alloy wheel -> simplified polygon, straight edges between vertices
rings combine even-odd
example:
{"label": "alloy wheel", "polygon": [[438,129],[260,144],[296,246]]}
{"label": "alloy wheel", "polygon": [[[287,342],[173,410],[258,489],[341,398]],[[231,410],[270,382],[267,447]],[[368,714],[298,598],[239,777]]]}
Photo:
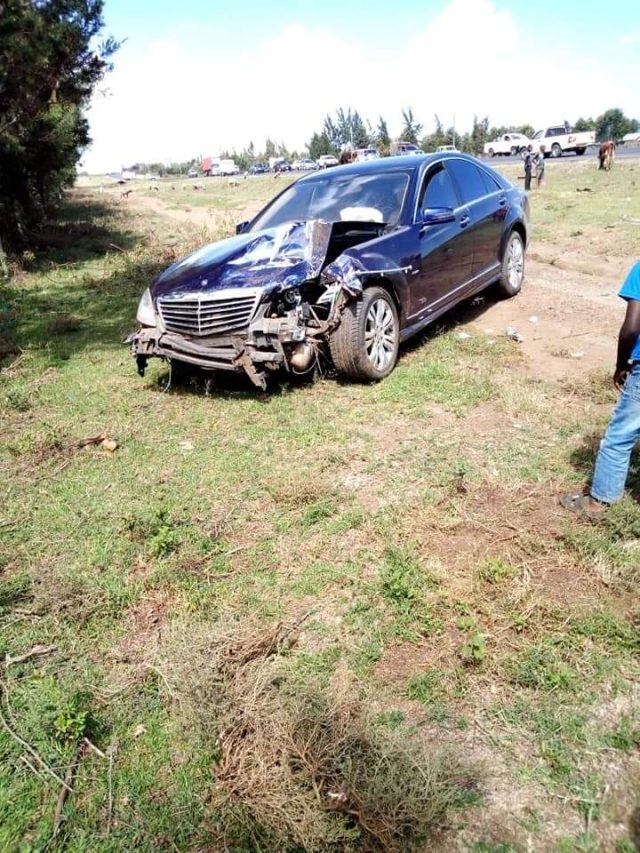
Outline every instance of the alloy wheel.
{"label": "alloy wheel", "polygon": [[367,356],[372,365],[379,371],[383,371],[387,369],[393,360],[396,347],[397,331],[393,312],[389,304],[383,299],[377,299],[370,306],[366,316],[364,335],[364,342]]}
{"label": "alloy wheel", "polygon": [[510,287],[514,290],[518,289],[522,282],[524,267],[524,253],[522,243],[520,239],[516,237],[511,240],[508,251],[507,262],[508,279]]}

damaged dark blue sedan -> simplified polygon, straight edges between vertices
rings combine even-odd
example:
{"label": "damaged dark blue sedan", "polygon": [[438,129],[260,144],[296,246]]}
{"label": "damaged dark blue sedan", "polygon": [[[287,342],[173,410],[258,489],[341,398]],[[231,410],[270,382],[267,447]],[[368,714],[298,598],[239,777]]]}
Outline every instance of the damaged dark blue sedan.
{"label": "damaged dark blue sedan", "polygon": [[274,198],[253,220],[238,225],[236,236],[207,246],[172,265],[155,280],[141,298],[137,316],[139,328],[129,339],[141,376],[151,356],[210,370],[244,371],[256,385],[265,388],[268,372],[282,370],[300,374],[313,370],[321,354],[329,358],[339,373],[355,381],[376,381],[388,376],[396,364],[400,343],[462,300],[493,284],[502,296],[514,296],[522,286],[530,207],[525,194],[497,172],[468,155],[453,153],[418,156],[399,156],[348,165],[302,177]]}

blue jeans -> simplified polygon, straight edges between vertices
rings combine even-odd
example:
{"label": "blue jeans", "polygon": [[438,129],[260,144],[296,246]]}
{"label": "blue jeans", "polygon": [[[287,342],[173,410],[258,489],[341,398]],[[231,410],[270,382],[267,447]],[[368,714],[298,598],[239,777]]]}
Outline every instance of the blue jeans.
{"label": "blue jeans", "polygon": [[636,362],[627,378],[622,392],[600,446],[596,461],[592,485],[590,492],[592,497],[603,503],[611,503],[621,499],[628,474],[631,455],[635,444],[640,438],[640,362]]}

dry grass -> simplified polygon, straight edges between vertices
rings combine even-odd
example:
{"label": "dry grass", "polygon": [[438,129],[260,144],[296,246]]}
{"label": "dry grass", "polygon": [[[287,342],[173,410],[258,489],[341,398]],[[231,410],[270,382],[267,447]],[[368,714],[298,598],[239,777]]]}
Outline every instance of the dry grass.
{"label": "dry grass", "polygon": [[[468,800],[476,785],[475,774],[450,751],[374,724],[347,671],[340,671],[326,684],[320,679],[302,685],[295,669],[296,654],[292,652],[297,624],[266,629],[256,622],[239,628],[203,628],[194,643],[192,630],[188,647],[179,638],[169,659],[160,664],[170,679],[177,678],[181,716],[190,721],[189,738],[215,739],[219,752],[213,798],[217,813],[222,815],[219,842],[236,843],[239,832],[272,850],[302,849],[307,850],[409,850],[443,826],[450,810]],[[174,637],[184,637],[186,632],[175,630]]]}

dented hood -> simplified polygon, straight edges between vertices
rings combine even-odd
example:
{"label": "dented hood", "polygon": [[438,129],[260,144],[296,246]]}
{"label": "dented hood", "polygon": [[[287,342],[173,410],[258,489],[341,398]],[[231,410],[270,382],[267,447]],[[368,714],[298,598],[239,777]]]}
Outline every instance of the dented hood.
{"label": "dented hood", "polygon": [[325,262],[333,225],[321,220],[287,223],[271,229],[243,234],[210,244],[183,258],[161,273],[150,287],[153,299],[163,296],[214,291],[229,288],[255,287],[284,288],[298,285],[319,275]]}

